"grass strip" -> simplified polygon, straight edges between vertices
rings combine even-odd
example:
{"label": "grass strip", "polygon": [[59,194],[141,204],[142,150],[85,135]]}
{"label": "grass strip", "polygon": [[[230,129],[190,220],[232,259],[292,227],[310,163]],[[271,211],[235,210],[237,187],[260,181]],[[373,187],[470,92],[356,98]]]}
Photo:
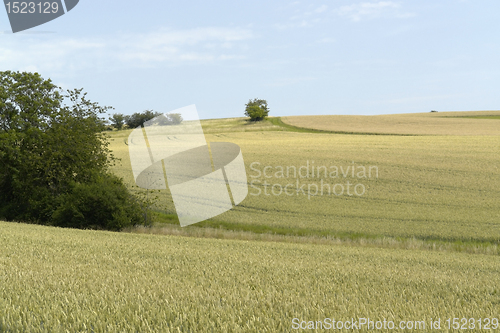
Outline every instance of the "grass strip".
{"label": "grass strip", "polygon": [[455,117],[446,116],[440,117],[443,118],[463,118],[480,119],[500,119],[500,115],[493,115],[487,116],[489,115],[484,115],[482,116],[453,116]]}
{"label": "grass strip", "polygon": [[427,237],[394,237],[363,233],[341,232],[299,228],[224,222],[211,219],[185,227],[180,227],[176,214],[167,214],[159,212],[154,212],[157,223],[150,227],[142,227],[127,228],[124,232],[155,234],[175,235],[193,237],[229,239],[252,240],[279,242],[322,244],[330,244],[371,247],[427,250],[470,253],[481,254],[500,255],[500,240],[463,239]]}
{"label": "grass strip", "polygon": [[274,125],[282,127],[285,131],[305,133],[312,133],[335,134],[339,134],[362,135],[375,135],[396,136],[422,136],[415,134],[408,134],[386,133],[360,132],[348,131],[339,131],[323,130],[307,128],[299,127],[287,124],[282,121],[280,117],[273,117],[265,119],[270,122]]}

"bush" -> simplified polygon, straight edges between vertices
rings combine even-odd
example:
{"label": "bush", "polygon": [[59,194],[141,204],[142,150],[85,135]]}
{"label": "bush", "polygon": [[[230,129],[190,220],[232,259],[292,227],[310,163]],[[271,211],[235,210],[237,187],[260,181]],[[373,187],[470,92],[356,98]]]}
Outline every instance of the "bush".
{"label": "bush", "polygon": [[86,229],[103,229],[117,231],[126,227],[141,224],[146,224],[141,212],[141,203],[129,193],[127,189],[120,179],[112,175],[107,174],[98,176],[95,182],[73,184],[70,193],[61,196],[58,201],[59,206],[52,215],[51,224],[56,226]]}
{"label": "bush", "polygon": [[88,100],[81,89],[63,91],[49,80],[45,80],[37,73],[0,71],[0,219],[82,228],[92,228],[117,230],[130,225],[142,223],[141,204],[130,195],[120,179],[109,175],[109,169],[115,159],[108,148],[109,142],[105,133],[105,121],[100,116],[110,109]]}
{"label": "bush", "polygon": [[249,117],[251,121],[259,121],[265,119],[268,115],[269,111],[267,103],[267,101],[266,100],[256,99],[258,98],[251,100],[246,104],[245,115]]}

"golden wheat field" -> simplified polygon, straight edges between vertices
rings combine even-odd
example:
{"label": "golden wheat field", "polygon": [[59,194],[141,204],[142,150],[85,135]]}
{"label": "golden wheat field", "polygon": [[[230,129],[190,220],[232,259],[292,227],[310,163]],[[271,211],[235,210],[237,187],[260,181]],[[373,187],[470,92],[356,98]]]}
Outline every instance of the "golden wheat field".
{"label": "golden wheat field", "polygon": [[[333,235],[360,234],[368,236],[411,237],[449,241],[473,241],[498,243],[500,236],[500,136],[414,136],[350,135],[285,131],[273,131],[271,125],[260,124],[252,129],[253,124],[246,125],[243,120],[219,120],[225,132],[205,134],[208,142],[225,141],[236,143],[241,147],[247,172],[249,191],[247,198],[234,209],[211,219],[233,225],[261,226],[279,228],[286,233],[287,229],[314,231]],[[112,132],[111,148],[122,161],[113,169],[133,187],[133,182],[126,142],[129,131]],[[159,204],[164,212],[176,214],[168,190],[159,193]],[[202,122],[211,132],[217,129],[217,120]],[[500,124],[500,120],[484,118],[486,122]],[[463,118],[472,122],[478,120]]]}
{"label": "golden wheat field", "polygon": [[499,273],[498,256],[460,253],[349,247],[340,246],[211,239],[74,230],[23,224],[0,222],[0,331],[6,332],[293,332],[293,321],[323,321],[327,318],[342,321],[367,317],[374,321],[392,321],[397,328],[401,321],[424,322],[423,331],[430,331],[430,321],[439,319],[444,332],[447,318],[466,318],[498,320],[500,307]]}
{"label": "golden wheat field", "polygon": [[[404,136],[343,134],[306,130],[304,122],[292,127],[275,118],[252,124],[240,118],[205,120],[202,124],[208,142],[232,142],[241,146],[250,190],[247,198],[235,208],[208,221],[183,228],[179,227],[169,190],[147,192],[150,197],[158,196],[157,202],[150,209],[157,219],[157,225],[116,232],[65,229],[0,221],[0,332],[275,332],[320,331],[331,328],[347,333],[354,321],[358,331],[388,331],[392,322],[394,332],[465,331],[493,331],[500,329],[499,247],[500,231],[500,135],[480,135],[479,127],[493,129],[500,121],[489,113],[470,113],[465,116],[486,118],[456,118],[464,113],[444,118],[433,113],[426,117],[439,122],[432,135],[420,135],[414,130],[426,124],[412,114],[419,126],[404,128]],[[136,193],[145,193],[134,185],[126,141],[131,130],[110,132],[110,148],[119,160],[112,170]],[[467,121],[469,134],[450,135],[448,121]],[[383,122],[371,125],[374,131],[388,131]],[[353,117],[349,121],[359,128],[364,123]],[[375,327],[359,326],[363,320],[372,321]],[[311,123],[318,124],[318,117],[312,117]],[[395,114],[394,122],[405,117]],[[440,329],[431,328],[438,320]]]}
{"label": "golden wheat field", "polygon": [[[282,121],[287,124],[298,127],[343,133],[365,133],[411,135],[468,135],[466,136],[500,135],[500,111],[474,111],[470,112],[441,112],[406,114],[368,116],[336,115],[314,116],[292,116],[282,117]],[[492,122],[489,118],[495,119]]]}

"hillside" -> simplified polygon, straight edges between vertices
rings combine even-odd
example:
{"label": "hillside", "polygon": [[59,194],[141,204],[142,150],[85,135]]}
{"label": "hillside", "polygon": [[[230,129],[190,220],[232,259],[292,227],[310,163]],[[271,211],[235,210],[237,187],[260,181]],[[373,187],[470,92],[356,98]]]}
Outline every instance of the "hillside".
{"label": "hillside", "polygon": [[[249,186],[249,194],[243,202],[232,210],[193,227],[209,227],[290,235],[304,235],[338,237],[347,239],[387,237],[449,242],[470,242],[485,245],[497,244],[500,237],[499,210],[500,190],[500,136],[443,136],[348,135],[297,129],[284,125],[272,118],[262,123],[249,123],[241,118],[225,119],[203,120],[201,125],[209,132],[205,135],[208,142],[226,141],[238,144],[243,152]],[[111,149],[121,160],[112,171],[124,178],[133,191],[142,191],[134,186],[126,141],[129,131],[112,132]],[[337,184],[358,183],[365,187],[366,193],[361,196],[353,195],[315,192],[314,184],[320,186],[322,182],[331,188]],[[165,215],[161,220],[167,223],[178,224],[169,190],[163,190],[159,192],[158,212]],[[279,167],[306,167],[309,162],[309,175],[305,179],[298,176],[274,177]],[[349,168],[377,166],[378,174],[360,179],[351,172],[341,173]],[[312,165],[317,167],[338,168],[337,175],[312,173]],[[438,118],[433,114],[420,117],[414,115],[386,117],[417,119],[422,118],[452,120],[456,118]],[[461,118],[470,127],[480,120],[500,125],[500,120]],[[271,194],[273,184],[277,193],[286,186],[298,195]],[[262,169],[268,166],[275,171],[265,177]],[[373,130],[381,133],[383,128],[374,125]]]}
{"label": "hillside", "polygon": [[383,134],[410,135],[454,135],[467,136],[500,135],[500,111],[473,111],[469,112],[442,112],[386,115],[368,116],[342,115],[304,116],[294,116],[280,117],[285,124],[298,127],[340,133]]}

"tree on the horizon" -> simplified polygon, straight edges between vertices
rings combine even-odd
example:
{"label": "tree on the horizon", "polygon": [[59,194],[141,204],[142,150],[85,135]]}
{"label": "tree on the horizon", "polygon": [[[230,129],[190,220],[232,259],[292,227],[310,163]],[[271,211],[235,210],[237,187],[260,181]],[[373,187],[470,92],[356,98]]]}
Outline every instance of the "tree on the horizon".
{"label": "tree on the horizon", "polygon": [[129,115],[125,116],[125,121],[129,129],[130,128],[136,128],[143,125],[145,122],[150,120],[162,114],[158,112],[154,112],[153,110],[146,110],[142,112],[137,112],[131,115]]}
{"label": "tree on the horizon", "polygon": [[183,120],[181,114],[175,113],[164,114],[157,112],[152,111],[154,110],[146,110],[141,113],[137,112],[129,116],[124,116],[124,120],[128,127],[129,128],[136,128],[140,126],[144,126],[144,123],[151,120],[156,118],[155,124],[160,125],[176,125],[180,124]]}
{"label": "tree on the horizon", "polygon": [[260,121],[264,119],[268,116],[269,110],[266,100],[260,99],[255,98],[254,100],[250,99],[248,103],[246,105],[245,111],[245,115],[249,117],[251,121]]}
{"label": "tree on the horizon", "polygon": [[126,117],[123,114],[119,113],[115,113],[108,119],[110,120],[112,125],[118,130],[121,130],[125,124]]}

